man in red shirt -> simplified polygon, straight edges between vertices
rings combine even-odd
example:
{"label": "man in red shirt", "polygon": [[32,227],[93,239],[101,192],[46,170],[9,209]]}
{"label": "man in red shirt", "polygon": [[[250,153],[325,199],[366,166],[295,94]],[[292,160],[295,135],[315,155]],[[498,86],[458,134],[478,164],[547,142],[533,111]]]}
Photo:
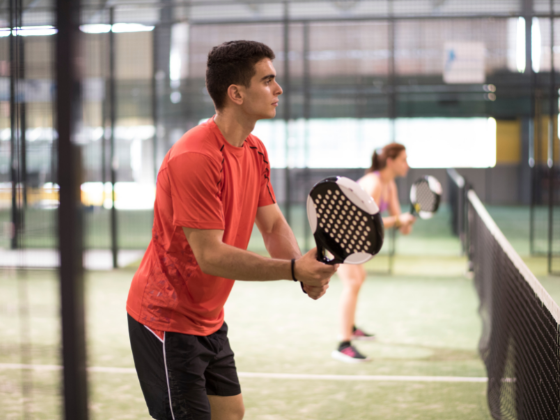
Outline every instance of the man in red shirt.
{"label": "man in red shirt", "polygon": [[[265,44],[249,41],[232,41],[214,47],[208,56],[206,83],[216,109],[216,116],[189,131],[167,152],[158,174],[152,239],[131,285],[127,305],[131,345],[141,387],[151,415],[155,419],[224,420],[243,419],[244,407],[232,351],[229,345],[223,307],[236,280],[264,281],[288,279],[300,281],[309,298],[318,299],[327,291],[329,279],[338,268],[316,261],[316,248],[302,256],[294,236],[278,207],[270,180],[270,164],[266,149],[260,140],[251,134],[257,120],[275,117],[278,98],[282,93],[272,62],[275,54]],[[262,257],[246,250],[255,221],[271,258]]]}

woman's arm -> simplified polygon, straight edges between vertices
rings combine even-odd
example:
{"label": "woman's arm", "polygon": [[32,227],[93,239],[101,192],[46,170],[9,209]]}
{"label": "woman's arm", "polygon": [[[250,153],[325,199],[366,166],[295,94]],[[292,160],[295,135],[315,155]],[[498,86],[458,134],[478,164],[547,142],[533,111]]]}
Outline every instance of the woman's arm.
{"label": "woman's arm", "polygon": [[400,217],[401,212],[398,197],[396,185],[393,180],[388,187],[388,208],[390,216],[383,218],[384,226],[387,228],[395,227],[400,228],[402,224]]}
{"label": "woman's arm", "polygon": [[[358,181],[364,190],[373,198],[375,202],[379,205],[383,188],[383,186],[378,176],[370,174],[365,176]],[[392,211],[390,191],[389,189],[389,211],[392,216],[382,218],[385,228],[389,228],[394,227],[397,219]],[[398,206],[398,200],[397,202],[397,208]],[[400,214],[400,208],[399,211]]]}
{"label": "woman's arm", "polygon": [[[394,180],[389,184],[389,212],[391,216],[383,219],[384,223],[386,227],[395,227],[401,230],[401,233],[406,234],[410,233],[412,224],[414,223],[415,219],[410,213],[406,213],[402,214],[400,204],[398,198],[398,192],[396,184]],[[385,221],[387,218],[387,224]]]}

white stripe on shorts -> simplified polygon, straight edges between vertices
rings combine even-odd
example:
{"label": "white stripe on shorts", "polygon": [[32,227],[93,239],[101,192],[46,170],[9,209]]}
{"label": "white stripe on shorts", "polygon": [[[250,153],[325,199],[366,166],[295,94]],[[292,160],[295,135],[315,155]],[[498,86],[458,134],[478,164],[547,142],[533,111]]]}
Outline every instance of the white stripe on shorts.
{"label": "white stripe on shorts", "polygon": [[171,412],[173,420],[175,420],[175,417],[173,412],[171,395],[169,379],[167,367],[166,357],[165,346],[165,340],[166,334],[164,331],[164,338],[162,342],[163,344],[163,349],[164,361],[166,377],[168,390],[169,402]]}
{"label": "white stripe on shorts", "polygon": [[148,329],[159,341],[163,343],[164,341],[152,330],[148,327],[149,326],[144,325],[146,329]]}

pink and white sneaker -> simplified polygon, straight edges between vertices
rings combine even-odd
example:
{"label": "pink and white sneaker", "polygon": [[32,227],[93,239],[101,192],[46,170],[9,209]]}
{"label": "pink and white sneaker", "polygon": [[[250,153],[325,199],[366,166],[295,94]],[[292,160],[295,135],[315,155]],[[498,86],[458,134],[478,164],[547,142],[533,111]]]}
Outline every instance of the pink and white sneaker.
{"label": "pink and white sneaker", "polygon": [[354,326],[352,335],[351,339],[354,340],[368,341],[372,341],[376,340],[376,335],[367,333],[361,329]]}
{"label": "pink and white sneaker", "polygon": [[354,346],[347,344],[341,344],[338,349],[333,351],[331,355],[334,359],[348,363],[359,363],[368,362],[371,360],[359,352]]}

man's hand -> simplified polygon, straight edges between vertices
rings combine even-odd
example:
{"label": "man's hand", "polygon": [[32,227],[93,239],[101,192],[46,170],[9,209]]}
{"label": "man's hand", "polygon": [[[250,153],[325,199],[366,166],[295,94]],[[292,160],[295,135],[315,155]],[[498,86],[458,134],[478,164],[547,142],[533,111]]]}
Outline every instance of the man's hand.
{"label": "man's hand", "polygon": [[312,299],[317,299],[324,295],[331,277],[338,270],[338,265],[328,265],[321,262],[316,259],[317,255],[317,249],[313,248],[303,256],[295,261],[295,278],[303,284],[304,289]]}
{"label": "man's hand", "polygon": [[304,285],[303,284],[303,288],[309,297],[315,300],[319,299],[321,297],[325,294],[327,289],[328,289],[329,285],[327,283],[327,285],[319,287]]}

